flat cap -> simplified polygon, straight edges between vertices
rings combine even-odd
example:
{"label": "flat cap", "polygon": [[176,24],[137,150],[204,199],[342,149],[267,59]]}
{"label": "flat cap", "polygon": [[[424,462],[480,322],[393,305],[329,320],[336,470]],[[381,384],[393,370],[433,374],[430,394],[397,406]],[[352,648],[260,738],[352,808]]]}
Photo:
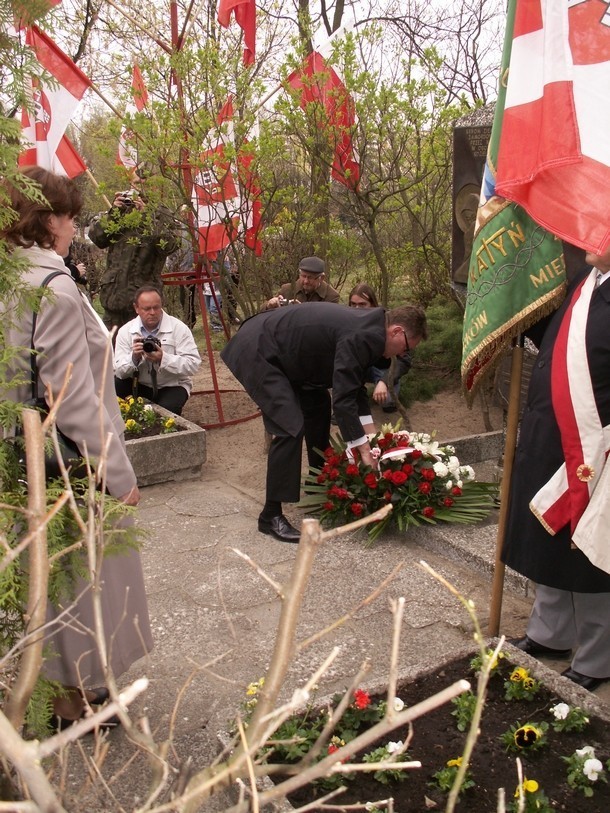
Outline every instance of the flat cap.
{"label": "flat cap", "polygon": [[306,257],[301,260],[299,264],[299,270],[302,270],[312,274],[318,275],[325,272],[325,264],[323,260],[315,255],[310,257]]}

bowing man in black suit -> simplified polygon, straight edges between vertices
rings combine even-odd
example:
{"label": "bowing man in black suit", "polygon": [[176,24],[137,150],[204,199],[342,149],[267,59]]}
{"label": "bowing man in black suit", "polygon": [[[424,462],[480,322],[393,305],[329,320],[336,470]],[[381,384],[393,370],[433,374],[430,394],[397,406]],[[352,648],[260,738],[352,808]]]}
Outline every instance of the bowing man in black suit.
{"label": "bowing man in black suit", "polygon": [[602,255],[587,254],[579,274],[572,278],[567,297],[559,310],[548,321],[530,383],[528,399],[522,423],[511,484],[511,499],[503,557],[504,562],[536,583],[536,595],[525,637],[512,643],[530,654],[571,659],[571,666],[561,674],[591,691],[610,678],[610,550],[608,531],[610,511],[610,464],[606,461],[610,444],[610,248]]}
{"label": "bowing man in black suit", "polygon": [[366,401],[365,381],[368,369],[378,358],[402,354],[415,347],[427,336],[425,314],[421,308],[407,305],[387,311],[380,309],[361,310],[330,303],[311,303],[304,307],[289,307],[263,312],[245,321],[220,356],[261,410],[266,430],[273,436],[269,452],[266,486],[266,501],[258,522],[259,531],[285,542],[298,542],[301,533],[282,514],[282,502],[298,502],[300,495],[302,440],[305,435],[309,447],[327,448],[329,441],[331,411],[330,400],[317,398],[315,393],[332,387],[334,413],[339,430],[349,448],[356,448],[364,465],[375,466],[368,440],[359,418],[359,409]]}

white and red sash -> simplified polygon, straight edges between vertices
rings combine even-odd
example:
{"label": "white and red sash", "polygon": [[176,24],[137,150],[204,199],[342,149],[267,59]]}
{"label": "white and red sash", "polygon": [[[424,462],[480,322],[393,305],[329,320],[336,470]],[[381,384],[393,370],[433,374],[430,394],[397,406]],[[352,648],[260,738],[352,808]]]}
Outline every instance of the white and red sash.
{"label": "white and red sash", "polygon": [[562,321],[553,351],[551,377],[553,411],[559,427],[565,462],[531,500],[530,509],[552,536],[569,523],[573,533],[589,502],[601,475],[610,445],[601,423],[595,401],[586,352],[585,334],[591,296],[595,287],[597,273],[594,269],[576,291]]}

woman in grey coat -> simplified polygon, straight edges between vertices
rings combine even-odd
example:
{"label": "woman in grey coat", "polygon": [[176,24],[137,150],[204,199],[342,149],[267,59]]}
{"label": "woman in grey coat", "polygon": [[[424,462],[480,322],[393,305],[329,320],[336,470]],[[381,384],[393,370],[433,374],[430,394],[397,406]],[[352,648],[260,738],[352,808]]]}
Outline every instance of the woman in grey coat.
{"label": "woman in grey coat", "polygon": [[[48,282],[50,296],[43,298],[37,317],[33,341],[36,354],[38,396],[49,399],[49,392],[56,398],[62,386],[68,365],[72,363],[72,375],[57,413],[56,426],[96,463],[106,447],[105,485],[108,493],[128,505],[136,506],[140,497],[124,441],[124,426],[114,389],[110,337],[99,316],[79,290],[63,262],[75,233],[74,220],[83,203],[74,182],[36,166],[23,170],[24,175],[37,182],[49,205],[32,202],[17,190],[10,188],[11,204],[19,217],[0,233],[8,243],[14,257],[27,262],[22,281],[36,288],[51,272],[62,272]],[[68,688],[67,696],[55,699],[54,712],[64,720],[78,719],[84,709],[82,694],[86,688],[103,685],[105,674],[93,634],[94,622],[91,582],[78,578],[72,600],[66,600],[59,606],[48,605],[47,622],[51,622],[69,607],[58,624],[52,624],[45,644],[50,654],[43,665],[43,673]],[[105,556],[100,568],[101,599],[108,663],[116,678],[153,647],[139,553],[132,548],[126,553]],[[16,402],[26,402],[31,394],[29,349],[32,337],[33,310],[16,308],[16,301],[1,304],[8,344],[24,349],[12,360],[8,380],[19,374],[24,383],[10,390],[7,397]],[[107,694],[103,690],[87,697],[91,701]]]}

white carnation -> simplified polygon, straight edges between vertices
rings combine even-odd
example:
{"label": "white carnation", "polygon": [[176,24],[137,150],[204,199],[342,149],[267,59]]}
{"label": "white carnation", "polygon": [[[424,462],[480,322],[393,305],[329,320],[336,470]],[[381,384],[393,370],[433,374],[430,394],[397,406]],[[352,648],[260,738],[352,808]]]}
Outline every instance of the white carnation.
{"label": "white carnation", "polygon": [[433,466],[433,470],[438,477],[444,478],[449,475],[449,470],[445,464],[441,462],[436,462]]}
{"label": "white carnation", "polygon": [[462,478],[468,481],[474,479],[475,475],[474,469],[470,466],[466,465],[467,466],[460,466],[459,471]]}
{"label": "white carnation", "polygon": [[452,489],[453,487],[453,481],[450,479],[445,482],[445,487],[448,491]]}
{"label": "white carnation", "polygon": [[460,462],[458,458],[454,454],[448,458],[447,465],[450,471],[455,475],[459,474]]}

